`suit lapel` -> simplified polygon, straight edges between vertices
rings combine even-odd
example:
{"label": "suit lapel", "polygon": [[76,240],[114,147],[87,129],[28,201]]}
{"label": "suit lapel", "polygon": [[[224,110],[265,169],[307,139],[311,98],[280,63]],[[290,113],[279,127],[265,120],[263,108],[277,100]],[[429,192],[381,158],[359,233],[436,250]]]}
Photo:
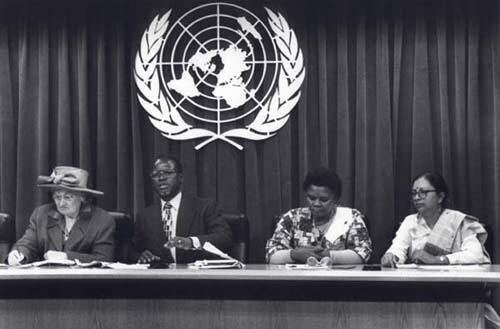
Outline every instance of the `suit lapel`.
{"label": "suit lapel", "polygon": [[73,247],[81,242],[84,238],[89,227],[89,223],[91,218],[91,210],[90,206],[86,206],[85,208],[80,211],[78,220],[75,223],[73,227],[70,232],[68,239],[65,243],[65,250],[72,250]]}
{"label": "suit lapel", "polygon": [[63,240],[64,224],[64,220],[63,216],[53,209],[48,211],[48,218],[49,216],[47,227],[47,231],[48,237],[54,249],[59,251],[63,250]]}

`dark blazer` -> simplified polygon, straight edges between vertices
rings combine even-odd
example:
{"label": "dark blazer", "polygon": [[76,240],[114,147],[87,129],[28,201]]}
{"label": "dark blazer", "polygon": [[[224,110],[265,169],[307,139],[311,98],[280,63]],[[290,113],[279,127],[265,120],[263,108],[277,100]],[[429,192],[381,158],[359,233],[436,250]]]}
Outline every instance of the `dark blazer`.
{"label": "dark blazer", "polygon": [[[215,203],[213,200],[199,198],[184,192],[183,192],[178,214],[176,228],[176,236],[189,237],[197,237],[203,247],[204,242],[208,241],[225,252],[230,246],[232,242],[231,231],[225,219],[220,216]],[[173,260],[169,249],[162,247],[166,242],[166,235],[164,231],[161,216],[161,202],[159,201],[141,211],[136,215],[133,242],[133,253],[130,260],[135,263],[143,251],[148,250],[161,258],[161,262],[166,263],[172,263]],[[201,251],[176,249],[176,255],[177,263],[190,263],[196,260],[214,258],[211,254]]]}
{"label": "dark blazer", "polygon": [[29,225],[24,235],[16,243],[13,247],[22,253],[26,258],[27,262],[43,260],[43,256],[46,251],[51,250],[66,252],[68,259],[72,260],[77,259],[83,262],[89,262],[93,260],[104,261],[113,261],[114,249],[114,243],[115,223],[112,217],[104,210],[94,205],[86,205],[82,207],[79,214],[79,218],[75,223],[69,235],[68,240],[64,241],[64,229],[65,225],[64,216],[57,211],[55,205],[53,203],[43,205],[35,209],[31,216]]}

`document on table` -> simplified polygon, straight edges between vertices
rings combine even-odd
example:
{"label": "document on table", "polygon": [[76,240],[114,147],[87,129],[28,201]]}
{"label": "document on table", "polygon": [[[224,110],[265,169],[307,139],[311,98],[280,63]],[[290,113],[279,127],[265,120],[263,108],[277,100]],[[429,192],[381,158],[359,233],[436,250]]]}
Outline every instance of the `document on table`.
{"label": "document on table", "polygon": [[418,269],[436,271],[483,271],[487,269],[487,267],[482,265],[474,264],[475,265],[470,264],[472,265],[418,265]]}
{"label": "document on table", "polygon": [[395,266],[399,269],[414,269],[434,271],[482,271],[487,269],[487,266],[475,264],[467,265],[420,265],[412,263],[413,264],[398,264]]}
{"label": "document on table", "polygon": [[306,270],[315,270],[328,269],[331,267],[328,265],[320,265],[320,264],[312,266],[313,265],[303,264],[285,264],[285,268],[287,269]]}
{"label": "document on table", "polygon": [[81,262],[78,260],[44,260],[31,263],[15,266],[11,266],[5,265],[5,267],[17,269],[32,268],[55,267],[85,268],[97,268],[122,269],[145,269],[149,268],[150,264],[125,264],[117,262],[109,262],[93,261],[86,263]]}
{"label": "document on table", "polygon": [[205,242],[202,248],[206,251],[216,255],[224,259],[219,260],[199,260],[192,263],[188,264],[188,268],[195,269],[214,269],[237,268],[242,268],[246,266],[236,259],[233,258],[219,249],[209,242]]}
{"label": "document on table", "polygon": [[76,263],[76,267],[81,268],[99,268],[118,269],[122,270],[123,269],[146,269],[150,267],[150,264],[138,264],[140,263],[132,264],[126,264],[118,262],[114,262],[94,261],[87,263],[83,263],[78,260],[75,260]]}
{"label": "document on table", "polygon": [[76,264],[73,260],[62,259],[60,260],[46,260],[40,261],[24,264],[17,266],[14,267],[17,268],[21,268],[40,267],[59,267],[59,266],[63,267],[67,267],[72,266]]}

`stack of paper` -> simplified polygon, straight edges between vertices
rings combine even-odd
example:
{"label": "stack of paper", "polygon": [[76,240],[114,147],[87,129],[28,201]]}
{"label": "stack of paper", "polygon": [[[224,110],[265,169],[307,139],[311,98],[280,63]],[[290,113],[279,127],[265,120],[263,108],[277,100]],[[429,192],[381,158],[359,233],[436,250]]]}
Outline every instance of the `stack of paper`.
{"label": "stack of paper", "polygon": [[417,269],[421,270],[440,271],[482,271],[487,269],[487,266],[475,264],[467,265],[420,265],[412,263],[410,264],[398,264],[395,266],[399,269]]}
{"label": "stack of paper", "polygon": [[199,260],[192,263],[188,264],[188,268],[197,269],[214,269],[237,268],[242,268],[246,265],[228,255],[217,248],[209,242],[205,242],[203,246],[203,250],[212,253],[224,259],[220,260]]}
{"label": "stack of paper", "polygon": [[285,267],[287,269],[309,270],[315,270],[328,269],[331,267],[328,265],[320,265],[298,264],[286,264]]}
{"label": "stack of paper", "polygon": [[215,269],[236,268],[241,268],[242,264],[237,260],[233,259],[233,260],[228,259],[226,260],[200,260],[196,261],[193,263],[188,264],[188,268],[197,269]]}
{"label": "stack of paper", "polygon": [[62,260],[45,260],[16,266],[16,268],[20,268],[39,267],[53,267],[68,266],[72,266],[76,264],[75,261],[71,260],[64,260],[60,259]]}

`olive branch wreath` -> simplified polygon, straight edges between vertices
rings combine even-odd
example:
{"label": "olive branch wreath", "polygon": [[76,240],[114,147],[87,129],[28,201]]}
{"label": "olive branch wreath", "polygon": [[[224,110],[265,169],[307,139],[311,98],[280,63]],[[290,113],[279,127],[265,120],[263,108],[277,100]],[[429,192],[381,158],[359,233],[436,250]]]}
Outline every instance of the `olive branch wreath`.
{"label": "olive branch wreath", "polygon": [[159,69],[159,57],[164,35],[168,28],[171,9],[160,18],[157,14],[142,36],[140,48],[135,59],[134,79],[139,90],[137,94],[139,102],[149,115],[149,119],[155,128],[159,130],[164,137],[175,140],[182,140],[209,137],[196,146],[197,150],[214,141],[219,139],[227,142],[242,151],[243,147],[229,138],[243,138],[253,140],[263,140],[275,135],[277,131],[285,125],[291,111],[297,103],[301,94],[299,90],[305,76],[305,71],[302,52],[298,46],[296,35],[281,14],[276,14],[269,9],[265,8],[269,16],[268,20],[271,28],[275,35],[274,40],[279,50],[281,66],[277,87],[274,93],[261,108],[251,123],[244,128],[231,129],[221,134],[217,134],[207,129],[195,128],[184,120],[177,109],[165,95],[160,88]]}

